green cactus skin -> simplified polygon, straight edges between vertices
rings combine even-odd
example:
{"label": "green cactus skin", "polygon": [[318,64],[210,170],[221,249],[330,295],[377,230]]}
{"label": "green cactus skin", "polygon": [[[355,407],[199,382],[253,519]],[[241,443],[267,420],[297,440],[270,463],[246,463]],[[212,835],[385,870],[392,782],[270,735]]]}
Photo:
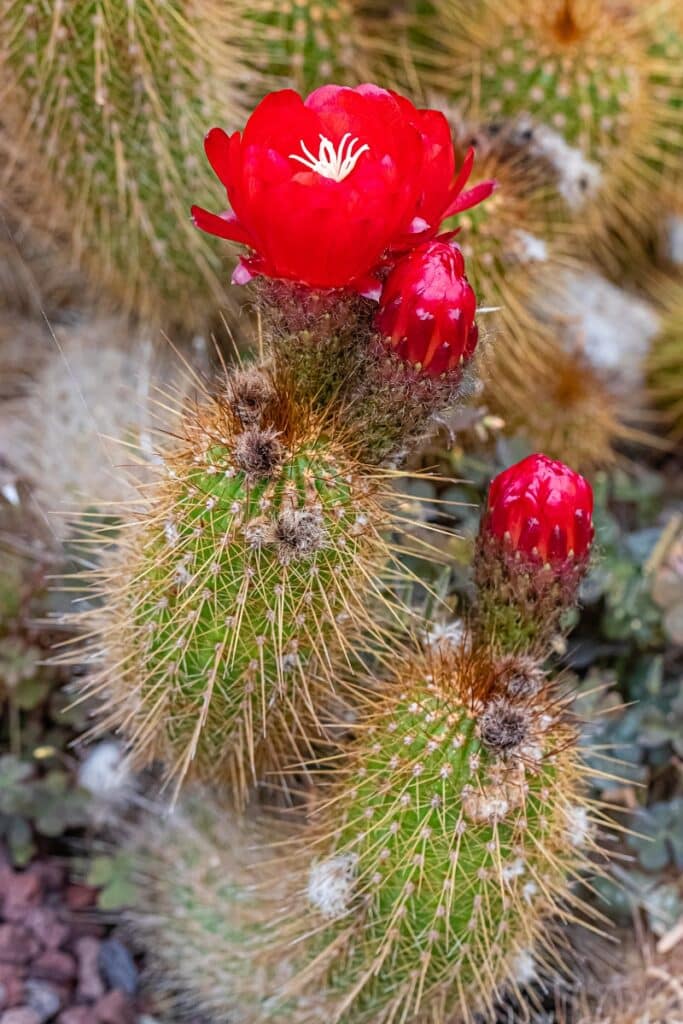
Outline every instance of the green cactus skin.
{"label": "green cactus skin", "polygon": [[366,474],[338,446],[324,437],[312,415],[290,404],[258,370],[235,373],[226,393],[187,413],[180,429],[185,441],[165,456],[164,476],[144,497],[144,503],[121,533],[100,584],[106,600],[91,624],[100,637],[95,646],[104,663],[87,688],[108,695],[102,726],[122,730],[140,764],[159,756],[178,785],[188,772],[225,782],[239,804],[245,800],[251,783],[273,768],[285,769],[310,749],[297,747],[295,734],[319,735],[317,686],[332,692],[333,648],[342,666],[358,643],[357,627],[380,633],[368,619],[368,604],[388,602],[376,578],[393,560],[380,531],[386,526],[381,477]]}
{"label": "green cactus skin", "polygon": [[[198,1013],[217,1024],[249,1024],[289,1018],[269,1011],[274,979],[270,964],[263,964],[257,950],[266,942],[278,915],[278,903],[290,898],[291,875],[273,856],[272,844],[291,839],[291,834],[278,819],[255,820],[251,815],[236,821],[210,792],[195,788],[188,790],[170,818],[155,812],[143,817],[126,837],[125,846],[137,891],[136,900],[126,915],[132,932],[146,950],[146,979],[151,989],[173,1008],[173,1020],[196,1020]],[[284,957],[279,967],[282,982],[286,981],[291,963]]]}
{"label": "green cactus skin", "polygon": [[[666,0],[624,12],[605,0],[560,0],[504,3],[500,0],[485,0],[480,4],[435,3],[436,23],[442,28],[441,55],[435,55],[434,77],[453,94],[469,103],[478,120],[490,121],[526,114],[534,121],[556,129],[569,145],[579,147],[587,158],[606,165],[614,150],[629,144],[629,134],[642,131],[638,119],[649,112],[648,84],[655,81],[670,83],[677,73],[675,63],[658,60],[651,29],[656,20],[663,21],[675,8]],[[457,24],[460,30],[447,35],[444,30]]]}
{"label": "green cactus skin", "polygon": [[[209,201],[214,193],[213,175],[201,152],[202,137],[213,123],[231,129],[242,127],[248,100],[235,86],[240,76],[240,6],[212,0],[170,0],[166,2],[102,0],[0,0],[0,80],[4,85],[3,115],[30,164],[33,191],[50,194],[50,227],[69,235],[75,258],[89,267],[125,307],[170,324],[203,326],[218,302],[225,301],[225,249],[199,236],[188,215],[191,202]],[[44,201],[35,216],[44,214]]]}
{"label": "green cactus skin", "polygon": [[132,850],[145,878],[132,920],[157,963],[162,983],[172,988],[195,1013],[198,1005],[217,1021],[363,1024],[367,1022],[472,1020],[503,995],[552,970],[561,954],[554,950],[547,919],[576,920],[581,907],[569,884],[584,867],[599,814],[590,813],[582,795],[582,774],[566,700],[530,659],[502,658],[441,643],[430,655],[405,655],[379,704],[374,704],[336,778],[322,790],[309,825],[256,818],[235,825],[200,796],[193,796],[190,824],[182,818],[165,831],[144,824]]}

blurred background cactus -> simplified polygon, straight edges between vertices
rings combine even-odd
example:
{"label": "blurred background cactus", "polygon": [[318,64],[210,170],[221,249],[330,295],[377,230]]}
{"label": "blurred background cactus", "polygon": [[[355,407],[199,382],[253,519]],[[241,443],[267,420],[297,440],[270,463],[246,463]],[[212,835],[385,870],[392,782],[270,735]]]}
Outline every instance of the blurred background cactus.
{"label": "blurred background cactus", "polygon": [[31,204],[27,214],[41,227],[68,237],[72,259],[94,272],[95,279],[111,288],[115,303],[170,326],[202,327],[225,299],[226,266],[217,251],[199,243],[188,213],[188,195],[209,190],[210,178],[197,152],[197,142],[211,122],[237,126],[244,119],[245,101],[236,84],[243,74],[238,38],[239,9],[204,0],[197,3],[66,3],[43,0],[30,4],[2,0],[0,68],[3,85],[3,122],[20,150],[20,163],[9,160],[1,172],[6,179],[18,178]]}

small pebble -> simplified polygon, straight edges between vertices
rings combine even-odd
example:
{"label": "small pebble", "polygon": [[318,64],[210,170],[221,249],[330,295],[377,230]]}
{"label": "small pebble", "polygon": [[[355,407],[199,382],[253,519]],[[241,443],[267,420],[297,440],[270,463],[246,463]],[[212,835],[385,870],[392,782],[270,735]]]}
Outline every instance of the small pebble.
{"label": "small pebble", "polygon": [[43,981],[29,979],[25,986],[25,1002],[38,1016],[41,1024],[50,1020],[57,1014],[61,1007],[62,1001],[59,994],[54,987]]}
{"label": "small pebble", "polygon": [[24,964],[37,954],[40,947],[34,936],[25,928],[16,924],[2,924],[0,928],[0,962],[14,964]]}
{"label": "small pebble", "polygon": [[23,923],[47,950],[56,950],[68,939],[70,934],[68,926],[61,922],[56,911],[47,907],[32,907],[26,913]]}
{"label": "small pebble", "polygon": [[54,950],[48,950],[35,959],[31,967],[31,974],[38,978],[59,982],[68,982],[76,976],[76,962],[70,954]]}
{"label": "small pebble", "polygon": [[105,987],[101,977],[98,962],[100,951],[100,943],[96,938],[84,936],[78,939],[75,945],[75,951],[78,963],[78,984],[77,993],[79,1000],[88,1001],[95,1001],[104,995]]}
{"label": "small pebble", "polygon": [[99,955],[99,966],[103,976],[112,989],[119,989],[131,996],[136,993],[138,986],[138,972],[132,956],[126,947],[115,937],[102,942]]}
{"label": "small pebble", "polygon": [[97,1019],[92,1008],[87,1006],[74,1006],[67,1009],[62,1012],[57,1019],[57,1024],[97,1024]]}
{"label": "small pebble", "polygon": [[0,1017],[0,1024],[40,1024],[40,1019],[34,1010],[29,1007],[22,1006],[6,1010]]}
{"label": "small pebble", "polygon": [[14,873],[5,889],[3,905],[3,914],[6,921],[13,922],[23,922],[28,909],[37,905],[42,897],[42,888],[41,880],[38,875],[27,871],[22,873]]}
{"label": "small pebble", "polygon": [[0,998],[0,1011],[14,1006],[21,1005],[24,1001],[24,991],[23,968],[17,965],[0,963],[0,985],[2,988],[2,995]]}
{"label": "small pebble", "polygon": [[120,990],[114,989],[101,998],[94,1006],[95,1017],[99,1024],[134,1024],[135,1014],[133,1006],[128,996]]}

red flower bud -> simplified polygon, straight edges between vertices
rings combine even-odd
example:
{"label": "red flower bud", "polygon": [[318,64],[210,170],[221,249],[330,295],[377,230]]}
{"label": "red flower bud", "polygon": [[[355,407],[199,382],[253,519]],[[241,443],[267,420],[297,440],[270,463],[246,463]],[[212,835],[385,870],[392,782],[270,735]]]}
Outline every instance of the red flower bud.
{"label": "red flower bud", "polygon": [[563,575],[563,570],[587,563],[594,532],[592,521],[593,495],[591,486],[583,477],[560,462],[539,454],[534,454],[505,470],[492,481],[489,492],[487,508],[482,527],[482,534],[494,537],[504,545],[504,549],[523,562],[549,565],[557,575]]}
{"label": "red flower bud", "polygon": [[434,241],[422,245],[398,261],[384,284],[375,323],[385,342],[405,361],[416,366],[431,377],[454,369],[471,357],[477,345],[478,331],[475,323],[476,297],[466,278],[464,260],[459,248],[444,242]]}

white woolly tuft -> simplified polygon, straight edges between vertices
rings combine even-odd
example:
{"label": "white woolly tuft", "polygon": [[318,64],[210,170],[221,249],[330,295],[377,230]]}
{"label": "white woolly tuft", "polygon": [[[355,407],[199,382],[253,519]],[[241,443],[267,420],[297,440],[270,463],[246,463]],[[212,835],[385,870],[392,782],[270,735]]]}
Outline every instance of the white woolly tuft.
{"label": "white woolly tuft", "polygon": [[671,214],[667,219],[668,252],[667,254],[670,261],[678,266],[683,266],[683,216]]}
{"label": "white woolly tuft", "polygon": [[608,388],[618,396],[627,396],[643,385],[645,361],[652,342],[660,328],[660,318],[650,303],[617,287],[593,270],[564,271],[549,301],[549,294],[544,288],[535,301],[539,313],[557,325],[559,337],[568,351],[582,351],[591,365],[602,375]]}
{"label": "white woolly tuft", "polygon": [[466,632],[464,624],[461,619],[455,619],[449,622],[433,623],[430,629],[424,633],[424,638],[427,645],[434,649],[443,646],[455,649],[461,646],[466,636]]}
{"label": "white woolly tuft", "polygon": [[325,917],[333,919],[344,915],[348,910],[354,887],[357,856],[349,853],[338,855],[313,865],[310,872],[308,884],[308,899]]}
{"label": "white woolly tuft", "polygon": [[88,750],[78,772],[78,784],[99,800],[111,804],[124,803],[134,789],[134,779],[122,745],[114,740],[104,740]]}
{"label": "white woolly tuft", "polygon": [[514,254],[520,262],[545,262],[548,258],[548,247],[546,242],[542,239],[522,229],[517,229],[512,232],[512,246]]}
{"label": "white woolly tuft", "polygon": [[501,874],[504,881],[508,882],[524,874],[526,867],[525,863],[522,858],[516,858],[516,859],[502,868]]}
{"label": "white woolly tuft", "polygon": [[561,134],[543,125],[535,125],[533,129],[533,147],[551,163],[558,175],[558,190],[572,210],[580,208],[587,199],[595,195],[601,185],[602,173],[599,167],[587,159],[580,149],[570,146]]}

